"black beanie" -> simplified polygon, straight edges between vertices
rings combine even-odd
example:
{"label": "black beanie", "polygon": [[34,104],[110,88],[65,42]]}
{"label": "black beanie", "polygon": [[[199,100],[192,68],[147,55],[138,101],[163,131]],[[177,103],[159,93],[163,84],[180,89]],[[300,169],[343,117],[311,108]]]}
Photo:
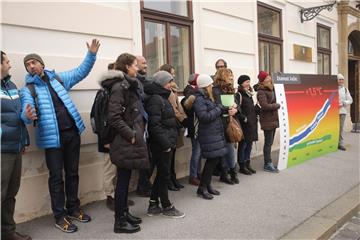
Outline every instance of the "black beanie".
{"label": "black beanie", "polygon": [[247,75],[241,75],[238,79],[238,85],[240,85],[247,80],[250,80],[250,77]]}

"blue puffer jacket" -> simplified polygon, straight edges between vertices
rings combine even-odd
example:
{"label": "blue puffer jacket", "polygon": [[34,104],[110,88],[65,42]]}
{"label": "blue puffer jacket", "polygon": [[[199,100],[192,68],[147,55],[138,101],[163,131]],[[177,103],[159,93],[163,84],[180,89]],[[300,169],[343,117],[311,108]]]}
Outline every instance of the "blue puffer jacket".
{"label": "blue puffer jacket", "polygon": [[194,103],[194,110],[199,122],[198,135],[198,139],[200,143],[201,153],[202,157],[207,158],[211,158],[220,157],[224,156],[227,152],[225,145],[226,144],[224,130],[221,118],[221,115],[227,110],[222,108],[222,105],[219,105],[211,101],[203,92],[200,91],[195,93],[196,99]]}
{"label": "blue puffer jacket", "polygon": [[1,127],[0,131],[1,141],[1,153],[20,153],[25,145],[29,145],[29,140],[27,130],[21,118],[21,103],[18,90],[15,84],[10,80],[10,76],[9,76],[1,80],[1,90],[0,94],[1,100]]}
{"label": "blue puffer jacket", "polygon": [[[36,143],[39,148],[60,148],[60,143],[59,132],[57,119],[50,92],[46,83],[37,75],[32,76],[29,74],[26,75],[26,83],[34,83],[38,100],[38,122],[36,132]],[[86,77],[92,69],[96,59],[96,54],[88,52],[84,60],[79,67],[69,71],[57,73],[53,71],[44,70],[49,78],[50,84],[61,100],[74,120],[80,134],[84,131],[85,127],[79,113],[69,96],[68,91],[76,84]],[[25,116],[26,107],[29,103],[34,109],[34,100],[29,89],[25,86],[21,91],[22,111],[21,117],[26,124],[30,124],[32,121]],[[62,84],[54,78],[57,74],[63,82]]]}

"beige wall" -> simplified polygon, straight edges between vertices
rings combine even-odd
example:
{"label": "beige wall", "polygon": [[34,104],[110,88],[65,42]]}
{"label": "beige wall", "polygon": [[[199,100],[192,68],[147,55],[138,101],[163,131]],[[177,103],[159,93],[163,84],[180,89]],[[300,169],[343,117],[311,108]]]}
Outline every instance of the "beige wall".
{"label": "beige wall", "polygon": [[[65,2],[2,2],[1,39],[2,49],[6,51],[12,63],[11,75],[19,87],[23,86],[25,71],[22,61],[25,54],[32,52],[38,53],[43,57],[47,68],[59,71],[67,70],[76,66],[82,61],[86,51],[85,42],[94,37],[99,38],[101,43],[97,61],[90,75],[69,93],[82,116],[87,128],[82,137],[80,168],[80,188],[79,193],[82,204],[103,199],[102,180],[103,158],[97,151],[96,140],[89,124],[89,112],[98,86],[97,81],[110,62],[123,52],[138,54],[142,53],[140,6],[138,1],[127,2],[101,3],[79,2],[75,3]],[[215,61],[219,58],[226,59],[236,78],[242,73],[250,76],[254,85],[257,81],[258,65],[257,20],[256,1],[215,1],[209,2],[193,1],[195,72],[213,74]],[[316,22],[332,26],[332,72],[337,73],[337,32],[337,15],[326,11],[314,20],[301,24],[299,13],[300,7],[296,1],[266,1],[266,3],[281,9],[283,13],[283,46],[284,72],[305,73],[316,73]],[[47,184],[48,172],[45,164],[43,151],[39,151],[34,145],[33,128],[29,126],[32,144],[29,154],[24,155],[21,187],[17,199],[16,220],[20,222],[50,213],[50,201]],[[187,139],[186,145],[177,151],[177,163],[176,167],[179,177],[187,176],[191,151],[190,143]],[[293,61],[292,44],[307,46],[313,48],[313,58],[311,63]],[[260,131],[260,139],[253,151],[254,156],[262,153],[263,137]],[[136,173],[132,180],[132,189],[136,180]],[[304,5],[315,6],[310,1]],[[275,150],[279,145],[277,140],[274,145]]]}

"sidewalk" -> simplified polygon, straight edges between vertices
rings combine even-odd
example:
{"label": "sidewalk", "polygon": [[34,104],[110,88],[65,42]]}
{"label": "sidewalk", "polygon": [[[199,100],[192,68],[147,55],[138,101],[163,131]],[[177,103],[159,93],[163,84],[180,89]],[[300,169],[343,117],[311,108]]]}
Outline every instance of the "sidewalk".
{"label": "sidewalk", "polygon": [[[65,234],[54,228],[53,216],[48,216],[18,225],[17,231],[31,235],[33,239],[210,239],[278,239],[300,225],[306,220],[359,184],[359,142],[360,134],[354,133],[349,133],[345,135],[347,151],[339,151],[316,159],[310,160],[302,164],[283,171],[278,174],[273,174],[262,171],[262,157],[254,159],[253,164],[258,171],[255,175],[250,176],[240,175],[240,184],[231,186],[219,182],[217,177],[213,177],[213,186],[222,193],[211,201],[201,199],[196,196],[196,187],[187,184],[187,179],[182,180],[186,187],[179,192],[170,192],[170,198],[178,209],[186,212],[186,217],[182,219],[168,219],[161,217],[146,217],[148,199],[137,197],[131,193],[130,197],[135,201],[135,206],[131,208],[132,213],[143,218],[142,231],[138,233],[129,235],[113,233],[114,213],[107,209],[104,201],[92,203],[83,208],[94,218],[92,222],[85,224],[76,223],[80,230],[73,234]],[[275,153],[272,154],[275,160]]]}

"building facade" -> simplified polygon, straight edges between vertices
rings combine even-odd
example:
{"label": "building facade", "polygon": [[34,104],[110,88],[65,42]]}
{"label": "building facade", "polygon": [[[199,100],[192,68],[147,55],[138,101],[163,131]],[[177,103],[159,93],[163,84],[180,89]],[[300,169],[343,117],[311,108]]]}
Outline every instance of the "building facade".
{"label": "building facade", "polygon": [[[360,20],[356,2],[341,1],[335,5],[332,11],[324,10],[312,20],[301,22],[300,9],[329,4],[329,1],[303,2],[288,0],[248,1],[220,1],[180,1],[176,2],[122,1],[109,3],[91,2],[17,2],[3,1],[1,18],[2,48],[8,55],[12,65],[11,73],[14,80],[19,87],[24,85],[24,77],[26,73],[22,60],[27,53],[34,52],[42,56],[48,69],[59,71],[70,69],[80,63],[86,51],[85,42],[94,37],[100,39],[101,45],[96,63],[90,75],[73,89],[70,94],[87,127],[82,139],[80,166],[80,198],[83,204],[105,198],[102,183],[103,156],[97,152],[96,136],[92,133],[89,118],[90,109],[96,92],[99,87],[98,80],[107,67],[108,63],[113,62],[119,54],[126,52],[143,55],[148,59],[150,75],[161,65],[167,62],[175,66],[178,85],[182,88],[186,85],[188,76],[191,72],[214,74],[216,59],[221,58],[226,60],[229,68],[233,70],[235,78],[242,74],[250,75],[253,85],[257,82],[257,74],[259,70],[274,72],[309,74],[332,74],[343,73],[355,102],[352,107],[351,114],[353,122],[359,122]],[[50,213],[50,199],[47,184],[48,173],[44,159],[44,153],[33,144],[23,159],[23,169],[21,187],[17,199],[16,218],[19,222]],[[191,150],[190,144],[187,140],[185,146],[177,151],[177,171],[179,177],[187,176]],[[253,154],[258,156],[262,151],[262,138],[261,137]],[[34,143],[34,130],[30,125],[31,142]],[[136,173],[132,180],[133,186],[136,181]]]}

